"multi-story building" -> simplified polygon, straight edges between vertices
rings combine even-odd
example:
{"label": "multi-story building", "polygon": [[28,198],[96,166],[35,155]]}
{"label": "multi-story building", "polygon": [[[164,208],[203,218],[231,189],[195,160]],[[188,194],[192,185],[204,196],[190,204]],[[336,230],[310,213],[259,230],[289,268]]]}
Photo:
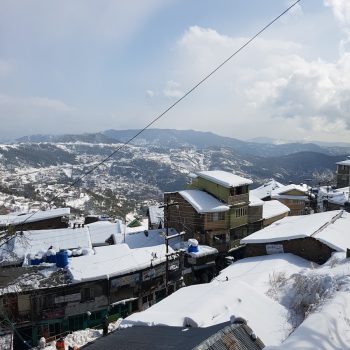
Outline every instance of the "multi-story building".
{"label": "multi-story building", "polygon": [[341,188],[350,186],[350,159],[348,160],[342,161],[337,163],[337,188]]}
{"label": "multi-story building", "polygon": [[189,186],[189,190],[169,193],[165,193],[165,202],[177,204],[165,206],[165,219],[166,225],[173,227],[179,231],[186,231],[187,238],[196,238],[200,243],[209,245],[215,247],[221,252],[226,251],[237,244],[240,239],[247,235],[248,227],[249,186],[252,182],[251,180],[223,171],[204,171],[198,173]]}

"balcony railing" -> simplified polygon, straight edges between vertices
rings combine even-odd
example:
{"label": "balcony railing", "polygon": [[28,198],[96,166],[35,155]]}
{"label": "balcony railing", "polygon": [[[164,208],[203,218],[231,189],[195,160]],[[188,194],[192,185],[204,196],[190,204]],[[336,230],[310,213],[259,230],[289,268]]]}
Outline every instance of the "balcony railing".
{"label": "balcony railing", "polygon": [[228,204],[231,205],[238,205],[242,203],[248,203],[249,201],[249,194],[248,193],[244,194],[231,196],[228,197]]}

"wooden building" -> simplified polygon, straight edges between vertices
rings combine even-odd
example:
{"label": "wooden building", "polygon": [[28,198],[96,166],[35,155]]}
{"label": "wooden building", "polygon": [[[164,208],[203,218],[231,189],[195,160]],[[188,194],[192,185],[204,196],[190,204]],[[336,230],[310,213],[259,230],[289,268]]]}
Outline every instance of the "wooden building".
{"label": "wooden building", "polygon": [[350,237],[348,230],[350,226],[350,215],[343,211],[334,211],[302,216],[287,217],[274,223],[273,224],[242,239],[240,243],[245,244],[245,256],[247,257],[283,253],[291,253],[311,261],[321,264],[325,263],[331,256],[333,252],[340,251],[347,251],[350,247]]}
{"label": "wooden building", "polygon": [[337,165],[336,175],[337,179],[337,188],[349,187],[350,185],[350,160],[347,160],[343,161],[336,163]]}
{"label": "wooden building", "polygon": [[64,228],[68,227],[68,218],[70,214],[70,208],[58,208],[45,211],[38,211],[31,213],[21,214],[15,213],[11,213],[7,215],[0,215],[0,230],[5,229],[9,229],[13,232],[17,231],[51,229]]}
{"label": "wooden building", "polygon": [[[237,244],[239,239],[247,235],[248,225],[249,185],[253,181],[224,171],[204,171],[198,173],[189,186],[190,190],[171,193],[165,193],[164,197],[165,203],[172,201],[178,203],[177,205],[167,205],[165,208],[165,223],[169,222],[169,226],[174,227],[181,231],[186,231],[188,238],[195,238],[200,242],[217,248],[220,252],[224,252]],[[196,199],[190,199],[194,194],[200,201],[199,206],[196,208]],[[213,205],[206,206],[210,201]]]}
{"label": "wooden building", "polygon": [[290,210],[289,216],[302,215],[309,214],[308,210],[309,204],[309,199],[308,190],[307,186],[291,184],[286,186],[279,188],[273,191],[271,195],[271,199],[275,199],[286,205]]}

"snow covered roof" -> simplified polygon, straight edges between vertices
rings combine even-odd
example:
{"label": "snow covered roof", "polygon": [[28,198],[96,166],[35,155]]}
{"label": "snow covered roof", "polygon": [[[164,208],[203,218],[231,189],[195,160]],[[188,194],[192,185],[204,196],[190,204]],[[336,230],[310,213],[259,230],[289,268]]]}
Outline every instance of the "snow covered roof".
{"label": "snow covered roof", "polygon": [[191,256],[195,258],[199,258],[205,256],[216,254],[218,254],[218,250],[215,248],[209,246],[203,245],[198,245],[198,251],[196,252],[186,252],[186,254]]}
{"label": "snow covered roof", "polygon": [[[146,230],[133,233],[125,234],[127,235],[119,234],[115,235],[114,239],[116,244],[126,243],[129,247],[131,249],[146,247],[150,247],[165,244],[166,229],[157,229],[153,230]],[[169,245],[173,247],[177,243],[181,242],[181,237],[180,237],[169,240]],[[178,233],[174,228],[169,228],[169,235],[174,235]]]}
{"label": "snow covered roof", "polygon": [[229,210],[229,206],[227,206],[211,195],[203,191],[197,190],[186,190],[178,192],[186,201],[190,203],[193,208],[200,214],[208,213],[221,212],[225,212]]}
{"label": "snow covered roof", "polygon": [[121,229],[119,222],[115,223],[112,223],[108,221],[98,221],[93,223],[85,225],[88,229],[90,236],[92,245],[100,244],[104,244],[106,240],[112,236],[113,234],[120,233]]}
{"label": "snow covered roof", "polygon": [[[95,248],[95,254],[91,255],[76,257],[69,260],[68,270],[71,276],[73,282],[77,283],[87,281],[109,278],[141,270],[150,267],[151,263],[154,266],[163,262],[166,260],[166,247],[164,244],[145,248],[130,249],[127,244],[116,244],[118,245],[113,245]],[[169,253],[174,252],[169,246]],[[154,259],[155,253],[157,257]]]}
{"label": "snow covered roof", "polygon": [[265,294],[269,287],[270,276],[275,272],[285,272],[288,276],[310,266],[310,263],[303,259],[290,254],[279,254],[274,256],[269,256],[249,258],[238,261],[225,269],[210,283],[185,287],[179,290],[143,312],[136,313],[123,320],[122,325],[157,325],[207,327],[231,320],[231,316],[242,317],[248,321],[248,325],[262,340],[267,345],[278,345],[286,338],[290,331],[288,324],[288,311],[277,302],[269,298]]}
{"label": "snow covered roof", "polygon": [[249,206],[253,207],[257,206],[261,206],[264,205],[265,202],[258,198],[258,197],[251,193],[251,190],[249,193]]}
{"label": "snow covered roof", "polygon": [[285,214],[290,212],[290,209],[285,205],[279,201],[277,200],[272,200],[264,202],[263,211],[263,219],[269,219],[280,215]]}
{"label": "snow covered roof", "polygon": [[23,214],[18,214],[14,213],[6,215],[0,215],[0,226],[14,225],[18,225],[24,223],[24,222],[28,223],[33,222],[50,219],[58,217],[66,216],[70,214],[70,208],[56,208],[58,209],[53,209],[45,211],[38,211],[33,213]]}
{"label": "snow covered roof", "polygon": [[331,203],[339,205],[344,205],[347,200],[348,202],[348,199],[349,187],[342,188],[336,189],[332,189],[332,188],[328,186],[324,186],[319,188],[318,195],[318,200],[324,200],[326,199]]}
{"label": "snow covered roof", "polygon": [[345,165],[350,166],[350,160],[344,160],[346,161],[341,161],[336,163],[336,164],[341,165]]}
{"label": "snow covered roof", "polygon": [[338,251],[344,251],[348,248],[350,248],[350,233],[348,228],[350,227],[350,214],[342,211],[329,211],[331,212],[326,212],[308,215],[287,217],[275,222],[271,225],[246,237],[240,241],[244,244],[263,243],[276,242],[301,238],[311,237],[322,242],[332,248]]}
{"label": "snow covered roof", "polygon": [[295,190],[301,192],[305,194],[307,194],[308,190],[308,186],[304,185],[289,184],[289,185],[284,186],[274,189],[271,194],[273,196],[283,195],[288,192],[291,191]]}
{"label": "snow covered roof", "polygon": [[250,190],[250,194],[251,194],[261,199],[266,198],[270,196],[273,190],[277,189],[278,188],[286,186],[272,179],[270,181],[257,188],[253,190]]}
{"label": "snow covered roof", "polygon": [[62,229],[40,230],[24,231],[23,234],[17,234],[4,246],[0,249],[0,259],[4,262],[13,260],[20,261],[29,254],[33,255],[38,254],[46,253],[50,246],[52,246],[56,252],[61,249],[88,248],[92,248],[92,246],[88,229],[84,227],[85,228],[78,228],[74,229],[70,228]]}
{"label": "snow covered roof", "polygon": [[228,172],[217,170],[215,171],[204,171],[197,173],[198,176],[202,178],[210,181],[220,185],[226,187],[226,188],[235,187],[251,184],[253,183],[252,180],[248,179],[242,177]]}
{"label": "snow covered roof", "polygon": [[[226,281],[219,284],[207,283],[209,284],[194,285],[182,288],[145,311],[138,313],[132,315],[123,320],[122,325],[163,325],[176,326],[207,327],[228,321],[233,315],[245,318],[248,322],[248,324],[264,343],[270,345],[279,344],[286,336],[286,330],[280,326],[284,324],[287,317],[287,310],[276,302],[264,295],[256,292],[252,287],[245,283],[238,280],[233,281]],[[266,327],[266,315],[268,315],[268,323],[269,327]]]}
{"label": "snow covered roof", "polygon": [[239,260],[220,271],[219,275],[213,279],[211,283],[222,285],[222,284],[228,277],[228,280],[239,280],[249,285],[262,294],[266,294],[269,288],[271,287],[269,282],[273,274],[278,275],[278,273],[283,272],[286,277],[293,275],[293,274],[310,267],[311,263],[305,259],[289,253],[279,254],[264,256],[251,257]]}
{"label": "snow covered roof", "polygon": [[163,219],[164,221],[164,208],[159,208],[159,206],[149,206],[148,209],[150,220],[151,224],[159,224]]}

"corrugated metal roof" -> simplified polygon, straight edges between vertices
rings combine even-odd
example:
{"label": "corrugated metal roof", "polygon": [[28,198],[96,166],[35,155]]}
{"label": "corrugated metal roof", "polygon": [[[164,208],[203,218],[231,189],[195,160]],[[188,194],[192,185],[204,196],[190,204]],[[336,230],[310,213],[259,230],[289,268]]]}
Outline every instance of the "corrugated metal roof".
{"label": "corrugated metal roof", "polygon": [[263,349],[264,345],[259,339],[254,340],[250,335],[252,332],[250,328],[243,324],[235,324],[231,325],[227,321],[226,323],[204,328],[190,328],[163,326],[136,326],[118,330],[106,337],[100,338],[93,343],[82,348],[88,350],[101,350],[105,349],[114,350],[121,350],[132,349],[145,350],[149,349],[156,350],[217,350],[258,350]]}
{"label": "corrugated metal roof", "polygon": [[253,350],[259,350],[264,348],[264,345],[260,339],[252,336],[253,332],[249,327],[243,324],[233,324],[224,328],[194,348],[193,350]]}

